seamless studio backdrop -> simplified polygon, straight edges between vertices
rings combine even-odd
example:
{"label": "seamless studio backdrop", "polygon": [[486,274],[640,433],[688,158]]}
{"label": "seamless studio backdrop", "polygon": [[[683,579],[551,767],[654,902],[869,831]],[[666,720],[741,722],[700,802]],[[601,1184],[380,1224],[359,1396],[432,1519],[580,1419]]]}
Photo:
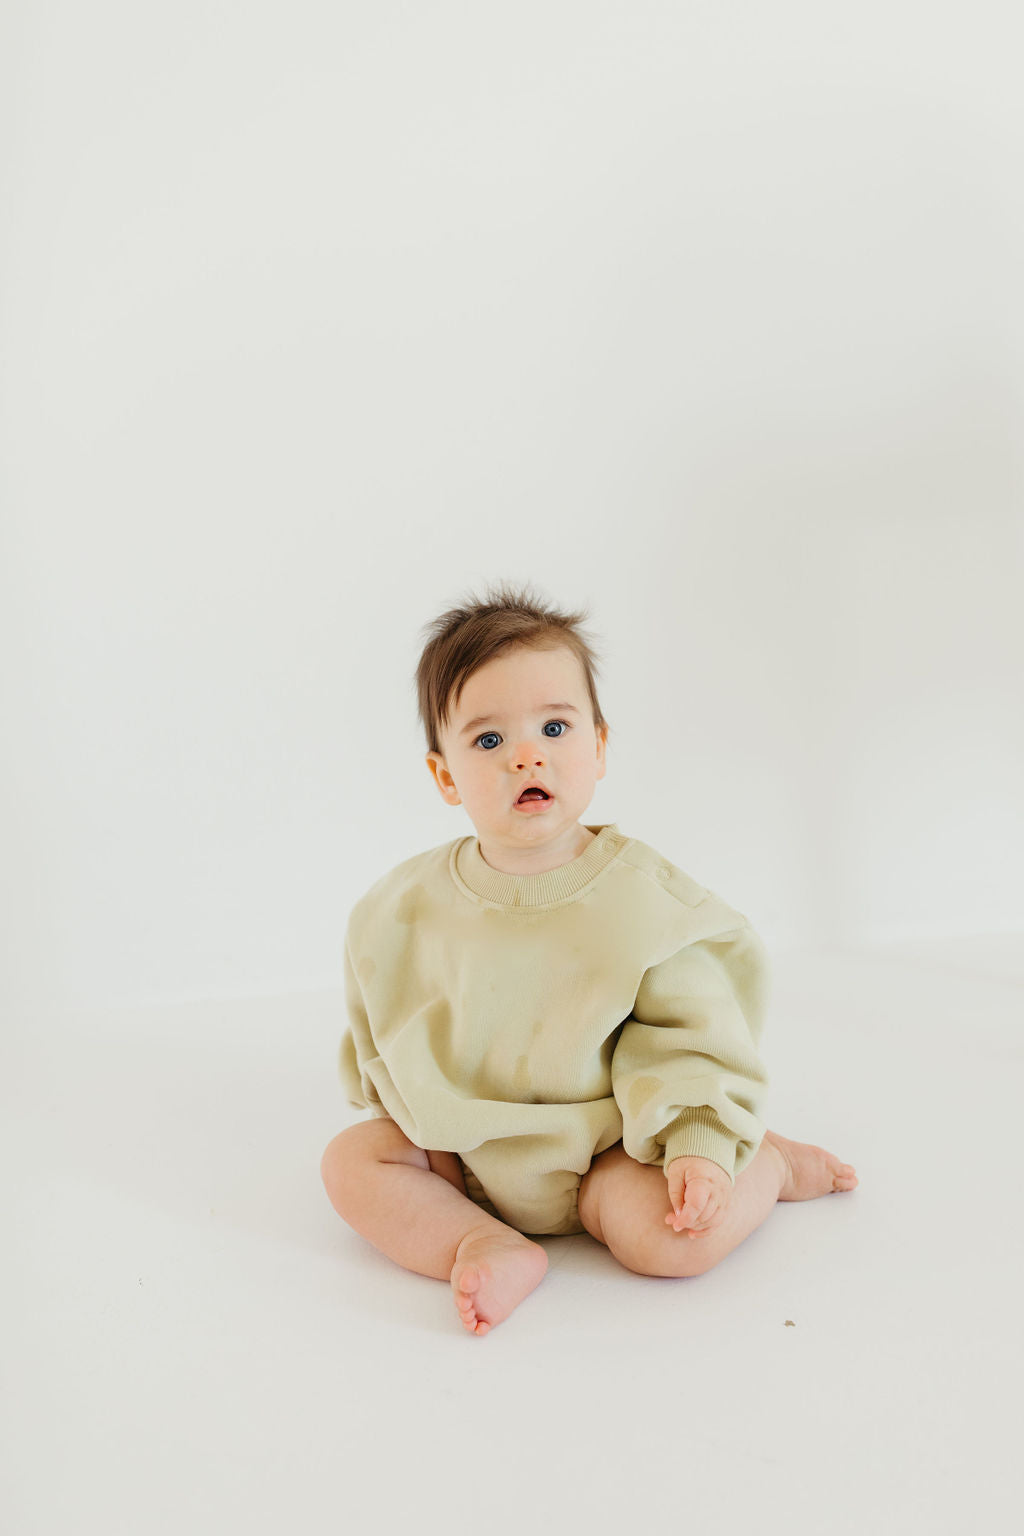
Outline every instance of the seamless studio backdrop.
{"label": "seamless studio backdrop", "polygon": [[[675,1498],[664,1374],[637,1383],[637,1362],[677,1350],[702,1389],[701,1468],[685,1510],[707,1529],[787,1506],[786,1530],[957,1530],[1019,1489],[1002,1412],[1001,1352],[1019,1334],[1020,1238],[1005,1229],[1024,976],[1024,662],[1022,22],[1014,5],[656,3],[126,5],[10,7],[0,24],[0,511],[3,684],[3,1162],[18,1259],[0,1282],[22,1320],[4,1405],[11,1531],[216,1529],[243,1513],[251,1531],[329,1530],[339,1470],[379,1487],[371,1425],[384,1406],[419,1476],[393,1492],[396,1521],[447,1497],[437,1435],[474,1448],[468,1493],[488,1502],[487,1444],[533,1453],[548,1513],[571,1509],[613,1440],[575,1438],[559,1395],[557,1467],[540,1456],[551,1407],[530,1397],[531,1368],[554,1371],[583,1409],[606,1379],[648,1394],[650,1517]],[[589,1239],[553,1239],[543,1287],[486,1341],[463,1338],[444,1286],[399,1269],[339,1223],[318,1181],[322,1146],[353,1118],[335,1077],[346,914],[371,881],[405,857],[473,830],[429,777],[412,682],[423,626],[441,609],[501,578],[588,613],[610,733],[608,771],[585,818],[645,839],[749,916],[777,962],[765,1042],[776,1130],[828,1146],[858,1166],[855,1195],[784,1208],[698,1285],[631,1276]],[[811,1461],[799,1462],[783,1421],[807,1401],[824,1404]],[[636,1518],[635,1493],[614,1487],[592,1518]],[[834,1510],[842,1444],[866,1479]],[[376,1366],[385,1334],[407,1362],[384,1382]],[[484,1441],[474,1404],[497,1404]]]}

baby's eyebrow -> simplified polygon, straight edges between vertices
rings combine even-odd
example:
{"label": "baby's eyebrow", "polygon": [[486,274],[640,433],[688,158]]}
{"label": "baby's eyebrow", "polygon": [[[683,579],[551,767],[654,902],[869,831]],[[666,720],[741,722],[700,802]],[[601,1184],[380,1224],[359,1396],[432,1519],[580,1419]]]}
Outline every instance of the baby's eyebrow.
{"label": "baby's eyebrow", "polygon": [[[480,726],[498,718],[495,714],[475,718],[462,727],[459,736],[463,737]],[[576,713],[580,713],[576,706],[568,702],[555,702],[537,706],[535,712],[540,713],[550,710],[566,710]]]}

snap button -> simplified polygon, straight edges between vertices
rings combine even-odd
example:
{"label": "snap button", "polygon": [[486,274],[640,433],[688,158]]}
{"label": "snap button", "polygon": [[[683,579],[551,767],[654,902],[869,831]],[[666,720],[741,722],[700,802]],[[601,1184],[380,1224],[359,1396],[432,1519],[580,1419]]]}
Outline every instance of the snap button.
{"label": "snap button", "polygon": [[663,866],[658,867],[657,874],[660,879],[668,879],[671,875],[671,869],[667,866]]}

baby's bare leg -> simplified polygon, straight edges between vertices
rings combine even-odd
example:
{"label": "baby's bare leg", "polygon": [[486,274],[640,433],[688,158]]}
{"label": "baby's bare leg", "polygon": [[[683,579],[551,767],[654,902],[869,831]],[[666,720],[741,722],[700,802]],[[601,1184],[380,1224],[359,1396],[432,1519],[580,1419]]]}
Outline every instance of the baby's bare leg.
{"label": "baby's bare leg", "polygon": [[321,1174],[329,1199],[340,1216],[376,1248],[402,1267],[426,1276],[450,1281],[459,1315],[467,1331],[482,1334],[504,1319],[542,1279],[548,1263],[544,1248],[480,1208],[458,1189],[453,1181],[432,1170],[427,1152],[411,1143],[394,1121],[384,1116],[349,1127],[332,1140],[321,1159]]}
{"label": "baby's bare leg", "polygon": [[821,1147],[792,1141],[768,1129],[755,1157],[736,1178],[724,1216],[712,1228],[691,1238],[691,1228],[676,1232],[670,1221],[672,1210],[663,1167],[638,1163],[626,1154],[621,1142],[597,1156],[582,1181],[579,1200],[580,1221],[628,1268],[642,1274],[678,1277],[701,1274],[721,1261],[765,1219],[778,1201],[806,1200],[858,1186],[855,1169]]}

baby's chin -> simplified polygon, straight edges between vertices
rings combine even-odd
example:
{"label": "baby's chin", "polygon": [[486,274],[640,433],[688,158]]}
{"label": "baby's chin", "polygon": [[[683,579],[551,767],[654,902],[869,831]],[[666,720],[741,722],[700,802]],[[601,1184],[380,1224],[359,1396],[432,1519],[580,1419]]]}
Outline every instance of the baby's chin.
{"label": "baby's chin", "polygon": [[513,811],[502,824],[483,818],[474,824],[480,844],[494,849],[519,847],[542,848],[547,845],[557,849],[567,859],[575,858],[596,836],[563,806],[557,806],[550,811],[530,814]]}
{"label": "baby's chin", "polygon": [[[563,801],[553,798],[547,802],[529,801],[523,806],[515,805],[509,808],[502,831],[546,838],[563,833],[569,828],[576,825],[576,817]],[[495,825],[491,830],[496,833],[500,830]]]}

